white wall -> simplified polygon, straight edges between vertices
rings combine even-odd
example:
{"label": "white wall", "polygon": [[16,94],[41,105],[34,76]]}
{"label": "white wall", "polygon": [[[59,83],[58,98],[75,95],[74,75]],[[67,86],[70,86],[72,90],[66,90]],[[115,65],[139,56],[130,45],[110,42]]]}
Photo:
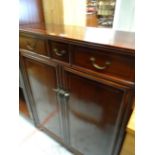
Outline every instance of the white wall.
{"label": "white wall", "polygon": [[135,14],[135,0],[116,0],[116,5],[114,19],[113,29],[125,31],[135,31],[135,22],[134,18]]}
{"label": "white wall", "polygon": [[86,0],[63,0],[64,12],[64,24],[69,25],[84,26],[86,25]]}

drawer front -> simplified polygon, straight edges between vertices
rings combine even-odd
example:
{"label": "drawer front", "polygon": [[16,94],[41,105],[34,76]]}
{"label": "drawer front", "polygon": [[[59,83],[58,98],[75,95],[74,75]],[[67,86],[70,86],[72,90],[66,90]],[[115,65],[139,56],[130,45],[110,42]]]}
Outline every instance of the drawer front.
{"label": "drawer front", "polygon": [[45,55],[47,56],[47,52],[45,40],[44,39],[36,38],[29,36],[20,36],[19,41],[20,43],[19,44],[20,48],[35,52],[36,53],[40,54]]}
{"label": "drawer front", "polygon": [[69,62],[69,51],[68,44],[58,42],[50,41],[49,45],[50,43],[50,54],[52,58],[62,61],[67,62]]}
{"label": "drawer front", "polygon": [[76,47],[76,45],[73,49],[72,59],[72,63],[73,65],[78,67],[82,67],[89,70],[94,71],[98,73],[104,74],[117,77],[120,78],[122,78],[126,80],[134,81],[134,57],[130,56],[128,56],[112,53],[111,52],[99,51],[87,48],[80,47]]}

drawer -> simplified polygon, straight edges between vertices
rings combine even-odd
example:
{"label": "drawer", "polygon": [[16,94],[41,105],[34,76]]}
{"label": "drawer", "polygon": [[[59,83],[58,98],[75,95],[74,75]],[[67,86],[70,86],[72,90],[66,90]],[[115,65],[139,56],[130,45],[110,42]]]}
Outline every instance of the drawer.
{"label": "drawer", "polygon": [[99,50],[94,50],[91,48],[87,48],[75,46],[73,47],[72,48],[72,56],[71,61],[73,66],[75,67],[82,68],[101,74],[113,76],[127,80],[135,81],[134,80],[134,57],[120,54],[117,54],[109,51]]}
{"label": "drawer", "polygon": [[19,38],[19,44],[20,48],[35,52],[36,53],[44,55],[48,56],[47,55],[47,51],[46,44],[44,39],[37,38],[34,36],[25,35],[21,35]]}
{"label": "drawer", "polygon": [[68,44],[63,43],[59,42],[51,41],[49,42],[50,48],[50,54],[52,58],[62,61],[67,62],[69,62],[69,49]]}

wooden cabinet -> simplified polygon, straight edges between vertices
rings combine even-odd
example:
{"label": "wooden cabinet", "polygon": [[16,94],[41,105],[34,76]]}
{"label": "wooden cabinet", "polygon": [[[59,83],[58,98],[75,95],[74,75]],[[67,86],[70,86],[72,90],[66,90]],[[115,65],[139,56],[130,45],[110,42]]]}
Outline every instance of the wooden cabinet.
{"label": "wooden cabinet", "polygon": [[[120,150],[122,141],[124,137],[125,130],[132,108],[134,96],[134,58],[133,49],[110,46],[107,47],[101,44],[98,47],[98,44],[94,43],[89,44],[83,40],[78,41],[73,39],[69,36],[65,38],[58,36],[47,35],[47,32],[41,34],[36,32],[30,34],[34,38],[43,38],[47,48],[42,48],[46,55],[37,52],[40,48],[35,50],[27,49],[26,46],[20,46],[20,60],[25,79],[25,83],[29,89],[29,96],[31,99],[31,104],[37,126],[57,140],[72,152],[75,154],[92,155],[118,155]],[[20,28],[20,34],[28,35],[30,31],[24,27],[24,32]]]}

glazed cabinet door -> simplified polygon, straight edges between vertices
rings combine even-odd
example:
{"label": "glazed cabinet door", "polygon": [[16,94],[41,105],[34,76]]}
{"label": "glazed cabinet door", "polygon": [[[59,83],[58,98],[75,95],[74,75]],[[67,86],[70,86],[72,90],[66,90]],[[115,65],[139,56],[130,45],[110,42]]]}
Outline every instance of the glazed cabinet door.
{"label": "glazed cabinet door", "polygon": [[27,80],[29,85],[32,96],[33,102],[35,108],[39,123],[39,127],[47,129],[51,133],[57,137],[61,139],[63,138],[62,131],[61,121],[60,108],[57,98],[57,95],[56,90],[58,86],[57,81],[56,70],[56,66],[51,66],[32,60],[24,57],[23,59],[24,65],[24,69],[26,73]]}
{"label": "glazed cabinet door", "polygon": [[65,71],[66,83],[65,82],[66,88],[66,92],[69,92],[70,96],[66,104],[68,111],[68,137],[70,145],[84,155],[113,155],[113,150],[115,145],[117,132],[119,132],[118,125],[121,120],[121,115],[124,105],[122,101],[125,92],[119,89],[86,77],[72,73],[68,71]]}

